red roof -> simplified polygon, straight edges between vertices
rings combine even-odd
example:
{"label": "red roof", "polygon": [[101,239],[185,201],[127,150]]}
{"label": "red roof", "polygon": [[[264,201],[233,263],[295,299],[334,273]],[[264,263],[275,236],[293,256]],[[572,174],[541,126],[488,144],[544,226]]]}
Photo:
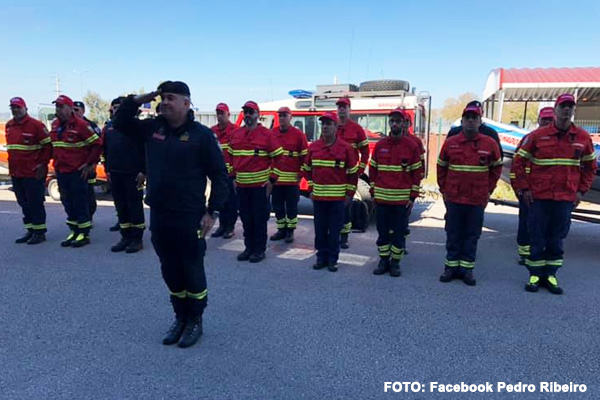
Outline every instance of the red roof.
{"label": "red roof", "polygon": [[567,83],[579,83],[600,82],[600,67],[579,67],[575,68],[534,68],[508,69],[500,68],[500,88],[506,83],[559,83],[563,82]]}

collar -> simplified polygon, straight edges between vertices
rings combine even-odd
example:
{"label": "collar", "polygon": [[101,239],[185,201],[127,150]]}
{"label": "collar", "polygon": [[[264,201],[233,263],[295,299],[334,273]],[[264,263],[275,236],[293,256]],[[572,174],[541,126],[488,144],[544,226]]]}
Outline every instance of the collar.
{"label": "collar", "polygon": [[459,136],[459,140],[464,143],[466,142],[473,141],[479,141],[481,137],[481,133],[477,133],[472,139],[469,139],[464,133],[464,131],[460,131],[462,132],[457,136]]}
{"label": "collar", "polygon": [[26,114],[22,119],[21,121],[17,121],[17,120],[18,119],[14,118],[10,121],[8,121],[12,123],[11,124],[19,125],[23,125],[27,123],[32,117],[29,116],[29,114]]}

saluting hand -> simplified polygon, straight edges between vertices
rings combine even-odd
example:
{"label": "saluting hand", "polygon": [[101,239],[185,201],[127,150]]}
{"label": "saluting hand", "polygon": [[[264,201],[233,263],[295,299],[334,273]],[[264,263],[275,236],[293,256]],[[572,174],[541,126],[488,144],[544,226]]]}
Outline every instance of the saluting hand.
{"label": "saluting hand", "polygon": [[147,103],[153,101],[159,94],[160,96],[160,90],[158,90],[152,92],[138,95],[133,98],[136,103],[138,104],[142,104]]}

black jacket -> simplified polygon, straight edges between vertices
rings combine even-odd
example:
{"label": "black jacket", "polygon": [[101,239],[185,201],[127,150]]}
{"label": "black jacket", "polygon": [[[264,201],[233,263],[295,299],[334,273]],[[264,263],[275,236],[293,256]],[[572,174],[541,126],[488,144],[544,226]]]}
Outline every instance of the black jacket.
{"label": "black jacket", "polygon": [[[503,152],[500,140],[497,132],[492,128],[482,123],[478,131],[482,134],[490,137],[496,141],[500,149],[501,158],[503,158]],[[462,126],[457,126],[451,128],[447,135],[447,138],[456,135],[460,134],[462,131]]]}
{"label": "black jacket", "polygon": [[124,133],[144,141],[146,149],[147,193],[145,201],[151,208],[162,211],[191,214],[199,217],[206,212],[206,202],[205,193],[207,177],[211,180],[211,193],[208,205],[208,214],[222,209],[228,197],[228,178],[222,152],[212,131],[191,118],[182,126],[173,130],[162,116],[146,120],[135,119],[138,107],[131,96],[123,101],[113,119],[113,127]]}
{"label": "black jacket", "polygon": [[118,173],[137,174],[141,172],[145,174],[145,156],[144,143],[114,128],[112,121],[110,121],[105,124],[104,131],[103,143],[105,160],[104,163],[106,171],[110,173]]}

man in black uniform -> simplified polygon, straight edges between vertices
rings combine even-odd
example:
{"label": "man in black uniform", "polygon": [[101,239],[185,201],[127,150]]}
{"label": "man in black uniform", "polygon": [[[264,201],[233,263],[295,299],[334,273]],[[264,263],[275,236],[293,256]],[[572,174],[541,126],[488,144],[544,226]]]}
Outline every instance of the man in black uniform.
{"label": "man in black uniform", "polygon": [[[143,205],[143,187],[145,179],[145,157],[143,144],[131,137],[124,134],[112,126],[112,121],[108,121],[103,130],[103,140],[106,172],[110,180],[112,193],[119,221],[121,240],[115,245],[111,247],[111,252],[119,252],[134,253],[140,251],[143,247],[142,237],[145,227]],[[124,97],[118,97],[111,102],[111,107],[114,115]]]}
{"label": "man in black uniform", "polygon": [[[484,134],[482,135],[488,136],[495,140],[499,147],[500,151],[501,159],[503,158],[503,152],[500,139],[497,132],[493,128],[486,125],[486,124],[482,123],[479,129],[479,133]],[[447,135],[446,139],[452,136],[460,134],[463,129],[461,125],[451,128]],[[483,108],[481,102],[476,100],[468,103],[466,107],[476,106],[481,110],[483,115]]]}
{"label": "man in black uniform", "polygon": [[[211,130],[195,121],[190,113],[190,88],[183,82],[165,81],[154,92],[124,99],[116,113],[113,122],[114,128],[145,142],[147,159],[146,167],[148,180],[146,202],[151,207],[150,219],[151,239],[161,263],[162,275],[170,291],[170,297],[176,318],[163,340],[163,344],[168,345],[178,343],[179,347],[189,347],[197,342],[202,333],[202,317],[207,301],[206,279],[203,260],[206,248],[205,237],[212,227],[228,197],[226,168],[221,150]],[[140,120],[135,118],[139,106],[152,100],[158,95],[162,96],[161,114],[154,119]],[[211,181],[211,193],[207,210],[205,194],[207,176]]]}
{"label": "man in black uniform", "polygon": [[[97,209],[97,203],[94,189],[96,184],[96,179],[97,177],[95,167],[88,177],[88,185],[87,200],[90,216],[90,218],[93,222],[93,217]],[[74,101],[73,103],[74,105],[73,110],[76,115],[86,121],[93,130],[98,136],[101,136],[101,130],[95,122],[90,120],[84,116],[85,112],[85,104],[81,101]]]}

